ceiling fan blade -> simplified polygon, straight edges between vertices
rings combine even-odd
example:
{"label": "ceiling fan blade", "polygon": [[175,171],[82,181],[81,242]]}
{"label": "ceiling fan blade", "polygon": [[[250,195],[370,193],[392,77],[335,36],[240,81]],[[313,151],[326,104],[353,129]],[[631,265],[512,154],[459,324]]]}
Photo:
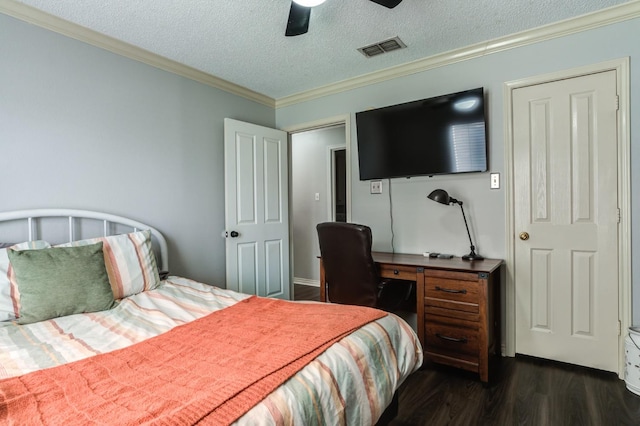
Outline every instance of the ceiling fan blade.
{"label": "ceiling fan blade", "polygon": [[302,6],[292,1],[288,20],[286,29],[285,36],[295,36],[300,35],[306,33],[308,29],[311,11],[311,8],[309,7]]}
{"label": "ceiling fan blade", "polygon": [[402,0],[370,0],[372,1],[388,8],[393,8],[397,6]]}

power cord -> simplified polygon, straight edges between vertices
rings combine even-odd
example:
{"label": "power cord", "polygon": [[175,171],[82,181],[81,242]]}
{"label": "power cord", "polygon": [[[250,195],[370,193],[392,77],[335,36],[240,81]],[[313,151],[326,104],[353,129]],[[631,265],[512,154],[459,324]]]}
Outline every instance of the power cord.
{"label": "power cord", "polygon": [[388,182],[389,206],[390,213],[391,246],[391,252],[395,254],[394,243],[394,232],[393,215],[392,194],[392,192],[391,181],[389,177]]}

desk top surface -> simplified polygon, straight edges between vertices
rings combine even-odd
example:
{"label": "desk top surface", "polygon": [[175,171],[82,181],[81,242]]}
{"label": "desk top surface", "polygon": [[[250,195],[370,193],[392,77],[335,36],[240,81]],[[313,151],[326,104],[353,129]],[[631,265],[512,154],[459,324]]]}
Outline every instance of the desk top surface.
{"label": "desk top surface", "polygon": [[449,259],[430,258],[422,255],[410,254],[403,254],[383,252],[371,252],[375,262],[380,263],[440,269],[455,270],[474,272],[485,272],[490,273],[499,268],[503,261],[499,259],[489,259],[469,261],[456,257]]}

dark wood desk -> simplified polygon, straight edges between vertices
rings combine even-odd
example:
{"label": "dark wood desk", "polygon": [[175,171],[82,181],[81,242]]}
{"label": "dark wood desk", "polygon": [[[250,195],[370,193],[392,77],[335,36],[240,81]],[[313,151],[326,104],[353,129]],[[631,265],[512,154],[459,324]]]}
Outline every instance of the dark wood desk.
{"label": "dark wood desk", "polygon": [[[499,326],[499,298],[498,294],[501,260],[495,259],[487,259],[480,261],[465,261],[458,257],[447,259],[430,258],[420,255],[373,252],[374,261],[379,265],[381,277],[416,281],[417,333],[424,350],[427,359],[478,373],[483,383],[489,380],[489,355],[498,351],[500,331]],[[324,267],[320,258],[320,300],[326,302],[326,289]]]}

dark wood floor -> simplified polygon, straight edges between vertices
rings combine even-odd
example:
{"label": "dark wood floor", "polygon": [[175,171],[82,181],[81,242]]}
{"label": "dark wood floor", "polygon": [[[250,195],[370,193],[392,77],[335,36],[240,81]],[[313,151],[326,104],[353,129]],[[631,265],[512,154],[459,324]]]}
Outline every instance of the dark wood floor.
{"label": "dark wood floor", "polygon": [[[474,374],[443,366],[428,363],[409,377],[399,390],[399,411],[397,416],[390,424],[394,426],[427,425],[555,425],[563,426],[585,425],[640,425],[640,397],[625,389],[625,383],[614,374],[535,358],[519,356],[514,358],[500,358],[496,364],[495,372],[489,385],[482,385]],[[295,285],[295,300],[319,300],[319,289],[314,287]]]}
{"label": "dark wood floor", "polygon": [[294,300],[311,300],[320,301],[320,296],[319,287],[315,287],[311,286],[295,284],[294,287]]}
{"label": "dark wood floor", "polygon": [[496,376],[488,386],[484,386],[477,380],[477,376],[451,368],[429,364],[410,376],[399,390],[399,413],[391,425],[592,425],[640,425],[640,397],[626,390],[625,383],[614,374],[540,359],[519,356],[515,358],[503,358],[499,360]]}

